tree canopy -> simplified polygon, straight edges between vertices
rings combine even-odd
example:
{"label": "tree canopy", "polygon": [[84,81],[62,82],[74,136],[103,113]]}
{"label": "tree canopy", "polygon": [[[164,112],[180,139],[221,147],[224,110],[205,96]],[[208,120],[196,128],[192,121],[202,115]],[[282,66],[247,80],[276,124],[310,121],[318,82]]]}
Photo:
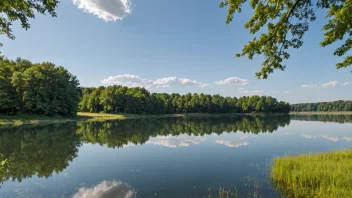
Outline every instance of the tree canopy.
{"label": "tree canopy", "polygon": [[328,102],[308,103],[295,104],[291,105],[291,111],[294,112],[311,112],[309,111],[318,112],[325,112],[344,111],[352,111],[352,101],[346,101],[340,100],[338,101]]}
{"label": "tree canopy", "polygon": [[[345,55],[352,47],[352,0],[280,0],[276,1],[268,0],[249,0],[250,8],[254,10],[254,14],[244,26],[252,34],[258,34],[248,44],[244,46],[241,53],[236,54],[237,57],[246,56],[251,59],[256,55],[263,55],[265,59],[262,65],[261,71],[256,73],[256,77],[266,79],[275,69],[284,70],[285,66],[282,61],[290,57],[288,50],[291,48],[300,48],[303,44],[303,37],[306,31],[308,31],[311,23],[316,20],[316,10],[323,10],[327,12],[326,17],[328,20],[327,24],[322,28],[324,32],[324,40],[319,44],[323,47],[327,46],[337,41],[341,40],[343,44],[334,51],[333,55],[344,57],[343,61],[336,64],[337,69],[350,66],[352,63],[352,55]],[[227,24],[231,23],[236,13],[241,13],[243,5],[247,0],[223,0],[219,7],[228,7],[228,13],[226,21]]]}
{"label": "tree canopy", "polygon": [[80,94],[79,82],[76,77],[71,74],[64,68],[48,62],[38,63],[33,64],[29,61],[18,58],[15,62],[2,57],[0,57],[0,113],[14,114],[19,111],[21,112],[37,114],[52,115],[58,114],[64,116],[72,116],[76,115]]}
{"label": "tree canopy", "polygon": [[29,18],[35,18],[35,13],[44,14],[49,13],[52,17],[56,17],[55,9],[60,1],[54,0],[0,0],[0,35],[4,34],[10,39],[16,39],[12,31],[12,23],[19,20],[21,24],[22,28],[29,29],[30,25],[28,21]]}
{"label": "tree canopy", "polygon": [[182,113],[249,113],[253,112],[260,113],[288,113],[290,109],[290,105],[287,103],[268,96],[246,96],[238,98],[234,97],[224,97],[219,95],[197,94],[187,93],[189,94],[182,95],[175,93],[171,94],[161,93],[151,93],[147,90],[143,88],[130,88],[117,85],[113,86],[93,88],[83,88],[83,95],[79,104],[80,111],[89,112],[122,113],[145,114],[159,114]]}

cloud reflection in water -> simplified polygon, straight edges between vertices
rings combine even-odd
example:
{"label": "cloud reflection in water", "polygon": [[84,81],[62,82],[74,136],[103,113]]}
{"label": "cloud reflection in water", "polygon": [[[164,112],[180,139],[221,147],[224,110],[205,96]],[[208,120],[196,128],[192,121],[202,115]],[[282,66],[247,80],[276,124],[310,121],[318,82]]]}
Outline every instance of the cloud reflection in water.
{"label": "cloud reflection in water", "polygon": [[205,138],[198,136],[193,136],[183,135],[175,136],[170,135],[166,136],[160,136],[153,138],[152,138],[148,141],[146,143],[157,145],[159,145],[172,148],[181,147],[187,147],[191,145],[199,144],[204,141],[205,141]]}
{"label": "cloud reflection in water", "polygon": [[243,146],[247,146],[248,144],[248,142],[244,141],[230,141],[220,140],[216,140],[217,145],[218,144],[221,144],[226,146],[229,147],[233,147],[237,148]]}
{"label": "cloud reflection in water", "polygon": [[129,185],[125,183],[117,181],[102,181],[101,183],[93,187],[89,188],[87,188],[83,187],[79,189],[77,193],[73,195],[73,198],[135,198],[136,193],[133,188]]}

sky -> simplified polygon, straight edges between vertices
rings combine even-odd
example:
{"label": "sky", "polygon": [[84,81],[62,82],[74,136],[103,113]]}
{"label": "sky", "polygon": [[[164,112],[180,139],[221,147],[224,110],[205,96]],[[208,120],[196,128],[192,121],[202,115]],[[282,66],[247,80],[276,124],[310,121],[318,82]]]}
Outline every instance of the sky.
{"label": "sky", "polygon": [[182,94],[191,93],[219,94],[225,96],[232,96],[269,95],[291,103],[316,102],[339,100],[350,100],[352,96],[352,77],[351,68],[336,70],[335,64],[343,59],[332,55],[339,43],[323,48],[319,44],[323,39],[322,27],[326,22],[323,12],[317,12],[318,20],[313,23],[304,38],[304,45],[299,49],[290,51],[291,55],[290,59],[284,62],[287,67],[285,71],[276,71],[265,80],[258,80],[254,73],[260,71],[263,58],[257,56],[250,60],[245,57],[237,58],[233,54],[240,52],[245,44],[254,37],[243,26],[249,19],[253,12],[248,6],[243,6],[243,12],[239,15],[235,15],[233,22],[229,26],[225,24],[227,8],[219,8],[220,0],[197,1],[181,0],[174,1],[156,0],[61,0],[57,10],[57,17],[53,18],[49,16],[37,15],[35,19],[30,20],[31,28],[27,31],[21,28],[19,23],[14,23],[13,29],[16,39],[12,41],[1,35],[0,41],[4,46],[0,48],[1,54],[11,59],[19,57],[35,62],[48,61],[63,66],[79,78],[81,86],[95,87],[116,84],[130,86],[142,86],[153,92],[178,93]]}

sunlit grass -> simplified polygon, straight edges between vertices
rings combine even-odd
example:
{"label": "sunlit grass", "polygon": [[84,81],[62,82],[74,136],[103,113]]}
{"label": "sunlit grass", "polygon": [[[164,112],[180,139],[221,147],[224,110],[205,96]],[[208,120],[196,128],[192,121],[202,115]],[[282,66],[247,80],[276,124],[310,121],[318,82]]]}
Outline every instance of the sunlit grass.
{"label": "sunlit grass", "polygon": [[352,149],[344,150],[325,153],[311,154],[306,154],[294,156],[288,156],[275,158],[272,170],[271,171],[271,176],[274,186],[283,194],[288,197],[302,197],[325,198],[337,198],[352,197]]}

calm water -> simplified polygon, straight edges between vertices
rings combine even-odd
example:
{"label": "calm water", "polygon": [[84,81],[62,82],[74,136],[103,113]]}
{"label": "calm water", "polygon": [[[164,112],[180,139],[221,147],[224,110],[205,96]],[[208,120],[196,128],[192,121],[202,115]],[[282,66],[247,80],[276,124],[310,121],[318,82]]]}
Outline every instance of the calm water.
{"label": "calm water", "polygon": [[345,116],[295,116],[241,117],[205,119],[185,118],[74,123],[34,127],[26,127],[11,129],[0,129],[0,161],[7,161],[0,171],[0,197],[72,197],[76,198],[85,197],[99,198],[114,197],[219,197],[219,188],[238,197],[280,197],[272,187],[268,176],[273,157],[308,152],[321,152],[352,147],[352,115]]}

